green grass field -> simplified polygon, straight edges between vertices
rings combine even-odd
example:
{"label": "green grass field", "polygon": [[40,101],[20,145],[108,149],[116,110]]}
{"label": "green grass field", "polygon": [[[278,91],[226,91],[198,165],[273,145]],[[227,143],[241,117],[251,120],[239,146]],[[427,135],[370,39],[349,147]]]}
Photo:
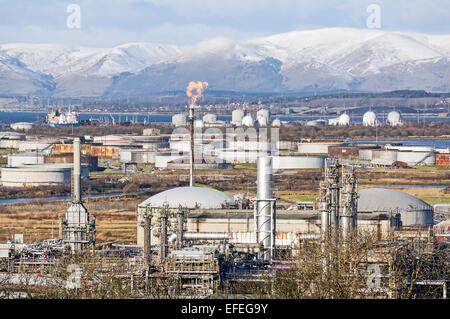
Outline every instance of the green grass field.
{"label": "green grass field", "polygon": [[280,195],[280,198],[285,200],[294,201],[314,201],[317,197],[317,195]]}
{"label": "green grass field", "polygon": [[424,196],[422,197],[418,197],[422,200],[431,205],[436,204],[450,204],[450,197],[446,197],[430,196]]}

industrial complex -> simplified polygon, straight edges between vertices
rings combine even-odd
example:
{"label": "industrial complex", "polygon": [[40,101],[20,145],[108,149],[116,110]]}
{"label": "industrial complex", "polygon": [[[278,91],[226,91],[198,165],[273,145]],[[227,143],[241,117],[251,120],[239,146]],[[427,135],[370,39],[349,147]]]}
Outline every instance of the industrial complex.
{"label": "industrial complex", "polygon": [[[369,249],[365,258],[358,266],[371,267],[376,264],[391,269],[392,247],[409,247],[412,240],[434,251],[435,246],[448,242],[448,206],[434,207],[416,197],[397,190],[380,187],[360,188],[355,168],[373,168],[447,165],[449,149],[391,142],[323,141],[279,141],[273,132],[270,138],[253,140],[253,127],[272,129],[281,125],[280,121],[271,125],[270,114],[266,109],[258,111],[255,118],[239,109],[233,112],[231,123],[219,122],[214,114],[204,114],[201,119],[195,119],[195,106],[191,104],[188,117],[180,113],[172,117],[173,134],[163,134],[156,128],[147,129],[140,135],[116,135],[68,137],[32,136],[25,133],[1,132],[0,148],[17,151],[5,155],[7,163],[1,172],[2,187],[30,187],[70,183],[72,192],[64,217],[59,222],[59,236],[36,242],[25,242],[19,233],[7,242],[0,243],[0,259],[3,272],[13,276],[6,281],[12,285],[20,278],[38,273],[50,280],[56,276],[56,269],[62,259],[76,255],[100,258],[102,271],[97,276],[107,276],[105,269],[114,269],[121,262],[128,266],[115,271],[113,276],[130,284],[132,293],[138,295],[143,291],[166,297],[205,297],[220,293],[233,293],[240,282],[261,282],[265,276],[273,276],[282,269],[296,269],[295,259],[312,245],[319,245],[325,254],[322,260],[324,276],[338,265],[328,264],[340,246],[348,247],[358,234],[372,234],[377,248]],[[113,163],[120,163],[116,170],[138,172],[138,167],[151,167],[152,173],[163,170],[180,171],[189,170],[189,183],[154,194],[136,205],[136,239],[132,242],[98,242],[96,234],[98,223],[95,215],[89,212],[83,200],[82,183],[100,167],[112,167]],[[279,171],[319,169],[321,178],[315,201],[300,201],[289,207],[279,204],[273,177]],[[234,194],[196,185],[196,172],[227,169],[246,164],[256,164],[256,181],[254,194]],[[361,293],[361,297],[376,296],[395,298],[401,287],[386,287],[380,290]],[[364,115],[363,126],[380,125],[372,111]],[[344,114],[329,125],[350,125],[350,116]],[[225,137],[217,138],[223,131],[207,131],[224,125],[234,129]],[[387,125],[401,125],[399,113],[389,114]],[[168,282],[175,283],[176,292],[159,290]],[[446,278],[440,293],[446,296]],[[239,128],[246,134],[242,140]]]}

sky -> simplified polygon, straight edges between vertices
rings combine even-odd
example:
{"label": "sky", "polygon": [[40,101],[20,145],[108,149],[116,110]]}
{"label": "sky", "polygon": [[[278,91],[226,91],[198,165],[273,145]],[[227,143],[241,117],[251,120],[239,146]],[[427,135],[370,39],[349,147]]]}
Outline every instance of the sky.
{"label": "sky", "polygon": [[[24,42],[29,43],[56,43],[76,46],[111,47],[130,42],[148,42],[187,45],[217,37],[226,37],[238,41],[290,31],[337,27],[368,28],[367,19],[374,13],[366,11],[371,4],[379,5],[379,25],[382,30],[442,34],[450,34],[450,0],[256,0],[68,0],[0,0],[0,43]],[[76,5],[77,11],[69,10],[71,4]]]}

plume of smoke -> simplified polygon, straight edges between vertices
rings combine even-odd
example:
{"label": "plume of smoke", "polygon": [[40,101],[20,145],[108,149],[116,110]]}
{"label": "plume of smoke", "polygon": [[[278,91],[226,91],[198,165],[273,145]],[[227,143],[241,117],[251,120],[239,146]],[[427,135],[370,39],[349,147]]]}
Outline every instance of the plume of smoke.
{"label": "plume of smoke", "polygon": [[203,90],[207,88],[208,86],[208,82],[196,81],[191,81],[187,87],[186,90],[186,94],[190,99],[190,103],[191,105],[195,105],[196,101],[202,96]]}

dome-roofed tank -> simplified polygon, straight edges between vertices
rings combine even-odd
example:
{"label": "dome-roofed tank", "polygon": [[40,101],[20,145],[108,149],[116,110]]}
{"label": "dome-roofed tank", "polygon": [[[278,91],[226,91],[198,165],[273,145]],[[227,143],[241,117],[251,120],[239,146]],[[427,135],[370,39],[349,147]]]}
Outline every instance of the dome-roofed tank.
{"label": "dome-roofed tank", "polygon": [[390,189],[380,188],[366,188],[358,191],[359,196],[358,201],[358,213],[368,213],[377,212],[394,213],[392,214],[400,213],[401,216],[402,226],[428,226],[433,224],[433,211],[431,206],[418,198],[403,192]]}
{"label": "dome-roofed tank", "polygon": [[344,113],[340,115],[338,120],[338,124],[341,126],[346,126],[350,124],[350,116],[348,114]]}
{"label": "dome-roofed tank", "polygon": [[393,126],[397,126],[402,125],[401,118],[401,116],[399,112],[395,111],[391,111],[388,115],[387,117],[387,121],[389,125]]}
{"label": "dome-roofed tank", "polygon": [[176,126],[183,126],[187,124],[186,117],[186,115],[184,114],[176,114],[172,116],[172,124]]}
{"label": "dome-roofed tank", "polygon": [[237,125],[241,125],[244,117],[244,111],[240,109],[237,109],[232,112],[232,123]]}
{"label": "dome-roofed tank", "polygon": [[245,126],[250,127],[254,126],[254,122],[252,116],[249,114],[247,114],[242,120],[242,125]]}
{"label": "dome-roofed tank", "polygon": [[223,192],[208,188],[202,187],[188,187],[180,187],[167,190],[152,196],[139,204],[140,207],[160,207],[167,205],[172,208],[182,207],[187,208],[191,208],[214,209],[221,208],[225,205],[230,204],[234,204],[234,200],[232,196]]}
{"label": "dome-roofed tank", "polygon": [[363,125],[366,126],[375,126],[376,124],[377,118],[376,114],[372,111],[367,111],[363,116]]}

